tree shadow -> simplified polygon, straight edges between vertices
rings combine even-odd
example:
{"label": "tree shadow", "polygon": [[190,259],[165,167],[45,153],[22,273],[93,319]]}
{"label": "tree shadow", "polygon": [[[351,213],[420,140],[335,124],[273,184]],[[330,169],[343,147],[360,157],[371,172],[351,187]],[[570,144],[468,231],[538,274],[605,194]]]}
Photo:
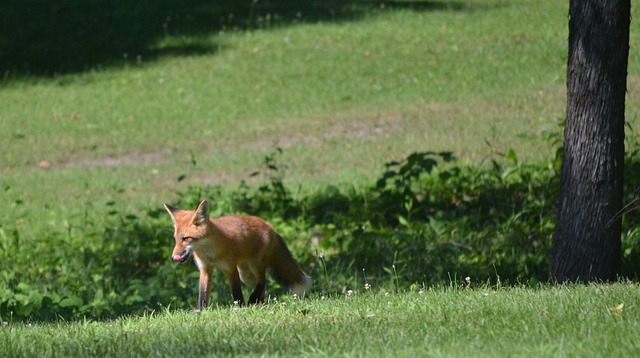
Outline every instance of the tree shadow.
{"label": "tree shadow", "polygon": [[[221,48],[208,37],[221,31],[270,29],[305,23],[350,21],[356,20],[373,11],[387,11],[391,9],[410,9],[414,11],[462,11],[475,9],[463,2],[453,1],[437,1],[303,0],[250,0],[234,1],[212,0],[147,0],[131,1],[119,0],[109,1],[59,0],[42,3],[31,0],[14,0],[0,3],[0,74],[5,80],[26,77],[51,77],[57,75],[79,73],[95,69],[124,65],[134,62],[147,62],[168,56],[183,56],[213,54]],[[158,46],[159,40],[171,37],[190,38],[173,46]]]}

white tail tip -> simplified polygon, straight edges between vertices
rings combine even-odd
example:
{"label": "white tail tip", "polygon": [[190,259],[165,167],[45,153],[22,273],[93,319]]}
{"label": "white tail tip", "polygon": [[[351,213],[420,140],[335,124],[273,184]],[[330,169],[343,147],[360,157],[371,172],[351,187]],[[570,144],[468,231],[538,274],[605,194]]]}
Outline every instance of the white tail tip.
{"label": "white tail tip", "polygon": [[295,284],[290,287],[291,294],[292,293],[298,296],[302,296],[305,293],[309,293],[312,285],[313,281],[311,277],[307,275],[305,275],[303,281]]}

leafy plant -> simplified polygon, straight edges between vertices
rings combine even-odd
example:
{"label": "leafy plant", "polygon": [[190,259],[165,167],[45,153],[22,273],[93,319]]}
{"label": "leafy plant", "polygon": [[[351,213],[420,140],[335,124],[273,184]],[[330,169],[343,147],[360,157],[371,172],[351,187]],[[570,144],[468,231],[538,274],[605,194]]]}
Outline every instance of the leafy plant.
{"label": "leafy plant", "polygon": [[[506,162],[493,161],[487,166],[461,164],[449,153],[420,152],[409,155],[405,160],[390,162],[374,185],[358,188],[329,186],[322,190],[293,196],[284,182],[283,165],[278,161],[282,151],[278,149],[265,158],[260,168],[252,177],[253,183],[244,182],[236,189],[214,187],[191,187],[179,193],[177,205],[186,208],[195,207],[202,198],[211,198],[213,215],[235,212],[264,216],[287,239],[292,252],[315,280],[315,288],[323,293],[344,292],[355,285],[370,284],[391,289],[402,289],[414,284],[465,283],[463,278],[496,283],[538,282],[547,280],[547,259],[553,232],[558,194],[559,167],[552,163],[522,163],[512,150]],[[133,214],[112,209],[107,218],[93,216],[90,202],[83,214],[70,218],[61,230],[53,230],[25,246],[20,227],[5,226],[0,228],[0,260],[16,269],[0,271],[0,314],[4,320],[76,318],[85,316],[103,318],[134,312],[153,312],[165,307],[182,308],[192,307],[196,296],[197,271],[191,265],[179,266],[167,260],[171,244],[170,223],[163,208],[153,208]],[[628,209],[623,214],[623,260],[625,277],[638,277],[640,252],[637,201],[637,180],[632,177],[626,182]],[[217,283],[213,299],[230,296],[226,285]],[[638,164],[637,158],[628,156],[626,177],[632,176]],[[270,295],[282,292],[270,282]],[[218,276],[215,282],[224,282],[224,277]]]}

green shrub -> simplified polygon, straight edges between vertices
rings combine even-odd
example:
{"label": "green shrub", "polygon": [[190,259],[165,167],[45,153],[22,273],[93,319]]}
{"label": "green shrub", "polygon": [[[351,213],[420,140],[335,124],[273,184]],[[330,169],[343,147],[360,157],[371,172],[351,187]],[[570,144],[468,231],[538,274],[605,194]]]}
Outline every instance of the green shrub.
{"label": "green shrub", "polygon": [[[262,216],[271,222],[287,241],[294,255],[315,279],[315,289],[323,293],[342,291],[366,283],[394,289],[442,283],[463,284],[466,276],[475,282],[509,283],[546,281],[547,264],[558,200],[559,160],[548,163],[520,163],[512,151],[506,156],[509,160],[484,166],[461,164],[449,153],[420,152],[412,154],[403,161],[388,163],[385,171],[373,185],[364,187],[327,187],[323,190],[293,195],[285,184],[278,151],[267,157],[255,176],[262,176],[262,184],[250,185],[243,183],[236,189],[217,187],[192,187],[179,194],[178,207],[194,208],[202,198],[210,198],[213,215],[235,212]],[[18,226],[0,226],[0,258],[9,270],[0,271],[0,315],[2,320],[53,320],[85,317],[106,318],[134,312],[151,312],[169,306],[173,308],[193,308],[197,297],[197,271],[193,265],[176,265],[169,260],[172,243],[170,221],[163,208],[150,208],[135,215],[112,210],[106,218],[92,214],[90,203],[81,217],[69,218],[63,229],[47,231],[36,237],[24,238]],[[628,155],[626,169],[626,207],[623,213],[623,275],[636,279],[640,270],[640,214],[638,208],[638,173],[640,164],[636,156]],[[212,299],[226,303],[230,294],[225,280],[218,272]],[[270,283],[269,295],[283,292]]]}

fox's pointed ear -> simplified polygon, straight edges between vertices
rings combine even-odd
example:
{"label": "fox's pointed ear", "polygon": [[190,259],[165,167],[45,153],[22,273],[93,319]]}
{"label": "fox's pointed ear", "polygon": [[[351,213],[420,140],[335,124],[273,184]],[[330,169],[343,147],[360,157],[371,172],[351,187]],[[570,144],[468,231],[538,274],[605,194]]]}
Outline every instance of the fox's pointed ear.
{"label": "fox's pointed ear", "polygon": [[171,217],[172,220],[175,224],[175,213],[176,213],[182,210],[180,209],[172,206],[168,204],[164,204],[164,206],[167,211]]}
{"label": "fox's pointed ear", "polygon": [[209,210],[209,205],[206,199],[202,200],[195,212],[192,222],[196,225],[200,225],[204,223],[209,220],[210,213]]}

